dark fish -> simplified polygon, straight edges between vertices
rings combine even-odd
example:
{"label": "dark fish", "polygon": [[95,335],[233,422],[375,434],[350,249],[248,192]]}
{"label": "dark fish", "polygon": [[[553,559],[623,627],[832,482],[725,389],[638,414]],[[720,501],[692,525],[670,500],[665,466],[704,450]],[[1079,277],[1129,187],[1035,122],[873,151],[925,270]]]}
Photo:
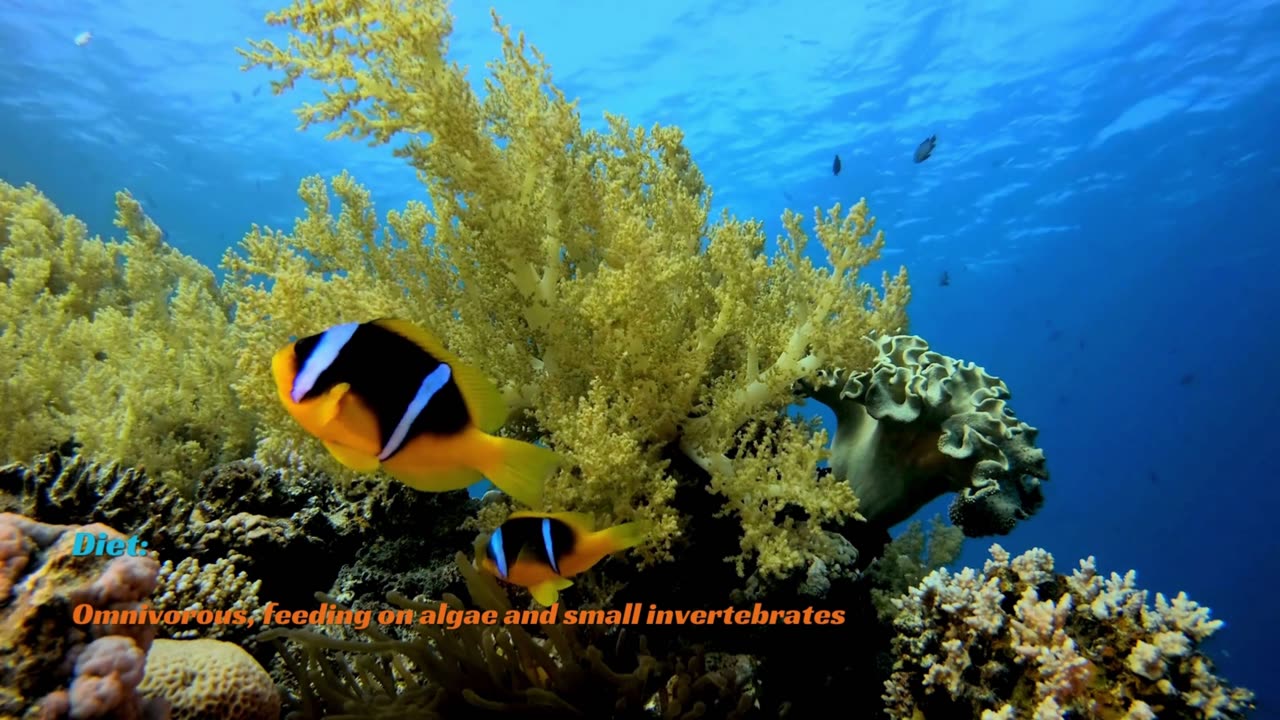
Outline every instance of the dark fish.
{"label": "dark fish", "polygon": [[240,103],[242,99],[240,94],[236,91],[231,91],[232,98],[235,103]]}
{"label": "dark fish", "polygon": [[832,170],[834,175],[839,175],[841,170],[842,166],[841,160],[838,154],[836,154],[833,161]]}
{"label": "dark fish", "polygon": [[915,151],[914,158],[914,163],[922,163],[930,157],[936,146],[937,137],[936,134],[922,141]]}
{"label": "dark fish", "polygon": [[1179,383],[1184,386],[1190,385],[1194,383],[1196,378],[1194,373],[1187,373],[1180,377]]}
{"label": "dark fish", "polygon": [[939,285],[945,287],[950,285],[949,273],[944,270],[941,275]]}

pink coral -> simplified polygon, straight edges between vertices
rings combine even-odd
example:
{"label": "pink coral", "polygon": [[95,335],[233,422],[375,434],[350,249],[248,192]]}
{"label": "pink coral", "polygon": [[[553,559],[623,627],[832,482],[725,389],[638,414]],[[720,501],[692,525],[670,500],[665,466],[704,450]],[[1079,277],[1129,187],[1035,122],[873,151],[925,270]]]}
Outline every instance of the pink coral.
{"label": "pink coral", "polygon": [[75,665],[75,678],[70,687],[69,717],[75,720],[105,717],[115,713],[122,716],[120,709],[140,705],[135,691],[143,676],[145,665],[145,653],[136,646],[131,639],[119,636],[107,636],[93,641],[80,654]]}
{"label": "pink coral", "polygon": [[0,603],[7,601],[9,597],[16,579],[21,576],[28,563],[32,544],[21,531],[11,523],[0,523]]}

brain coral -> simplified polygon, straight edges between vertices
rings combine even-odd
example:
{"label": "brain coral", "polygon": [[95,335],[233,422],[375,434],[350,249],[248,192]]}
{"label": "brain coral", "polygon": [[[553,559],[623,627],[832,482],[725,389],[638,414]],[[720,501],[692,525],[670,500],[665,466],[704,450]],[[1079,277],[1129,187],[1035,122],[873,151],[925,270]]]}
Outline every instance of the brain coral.
{"label": "brain coral", "polygon": [[1206,609],[1181,594],[1169,600],[1157,592],[1154,604],[1148,604],[1148,592],[1135,587],[1136,573],[1100,577],[1090,556],[1069,577],[1055,574],[1053,556],[1038,547],[1012,559],[1000,545],[992,545],[990,558],[980,573],[969,567],[959,573],[937,570],[897,601],[894,671],[885,691],[886,712],[893,718],[938,717],[980,717],[989,719],[1086,717],[1091,718],[1241,718],[1252,707],[1250,691],[1231,687],[1214,674],[1211,662],[1199,650],[1200,644],[1221,626]]}
{"label": "brain coral", "polygon": [[172,720],[199,720],[203,718],[218,718],[222,720],[278,720],[281,709],[280,697],[271,678],[256,660],[238,645],[213,639],[174,640],[156,639],[147,655],[145,676],[139,690],[148,697],[161,698],[171,703]]}
{"label": "brain coral", "polygon": [[845,374],[839,371],[824,376],[811,396],[834,410],[838,424],[832,447],[831,466],[836,476],[849,482],[860,501],[859,512],[870,522],[887,527],[907,519],[921,507],[948,490],[958,493],[950,509],[951,521],[971,537],[1008,533],[1018,521],[1036,513],[1043,501],[1039,482],[1048,478],[1043,451],[1034,446],[1037,430],[1018,419],[1006,405],[1011,394],[1004,382],[977,366],[929,350],[928,343],[916,336],[886,336],[874,341],[880,354],[869,371]]}

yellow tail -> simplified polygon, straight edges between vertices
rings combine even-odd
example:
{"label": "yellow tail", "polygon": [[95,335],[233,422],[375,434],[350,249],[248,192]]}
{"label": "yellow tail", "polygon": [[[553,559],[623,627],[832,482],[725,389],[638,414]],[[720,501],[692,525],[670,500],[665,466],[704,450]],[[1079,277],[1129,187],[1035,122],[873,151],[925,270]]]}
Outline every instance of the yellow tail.
{"label": "yellow tail", "polygon": [[644,541],[646,534],[640,523],[628,522],[593,533],[592,542],[604,554],[609,554],[634,547]]}
{"label": "yellow tail", "polygon": [[489,436],[495,451],[493,460],[480,469],[495,486],[522,504],[534,508],[541,508],[543,489],[546,478],[560,465],[560,457],[551,450],[530,443],[499,437]]}

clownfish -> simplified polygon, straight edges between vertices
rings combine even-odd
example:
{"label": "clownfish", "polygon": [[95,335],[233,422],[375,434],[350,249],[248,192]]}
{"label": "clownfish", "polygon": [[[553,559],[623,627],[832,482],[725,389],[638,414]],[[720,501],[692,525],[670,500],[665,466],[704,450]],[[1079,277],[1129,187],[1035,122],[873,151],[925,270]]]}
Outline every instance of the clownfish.
{"label": "clownfish", "polygon": [[548,607],[557,601],[559,592],[574,584],[568,578],[588,570],[607,555],[636,546],[645,538],[638,523],[626,523],[595,532],[590,517],[574,513],[540,513],[520,511],[512,513],[504,523],[486,538],[481,538],[477,544],[478,563],[481,568],[507,582],[527,588],[538,603]]}
{"label": "clownfish", "polygon": [[537,445],[491,435],[506,421],[507,407],[497,389],[483,374],[452,356],[434,336],[406,321],[386,318],[363,323],[346,323],[290,343],[273,356],[272,369],[279,397],[286,410],[306,431],[321,440],[333,457],[345,466],[360,473],[381,470],[417,490],[439,492],[465,488],[486,477],[507,494],[530,507],[540,504],[544,480],[559,464],[558,454]]}

